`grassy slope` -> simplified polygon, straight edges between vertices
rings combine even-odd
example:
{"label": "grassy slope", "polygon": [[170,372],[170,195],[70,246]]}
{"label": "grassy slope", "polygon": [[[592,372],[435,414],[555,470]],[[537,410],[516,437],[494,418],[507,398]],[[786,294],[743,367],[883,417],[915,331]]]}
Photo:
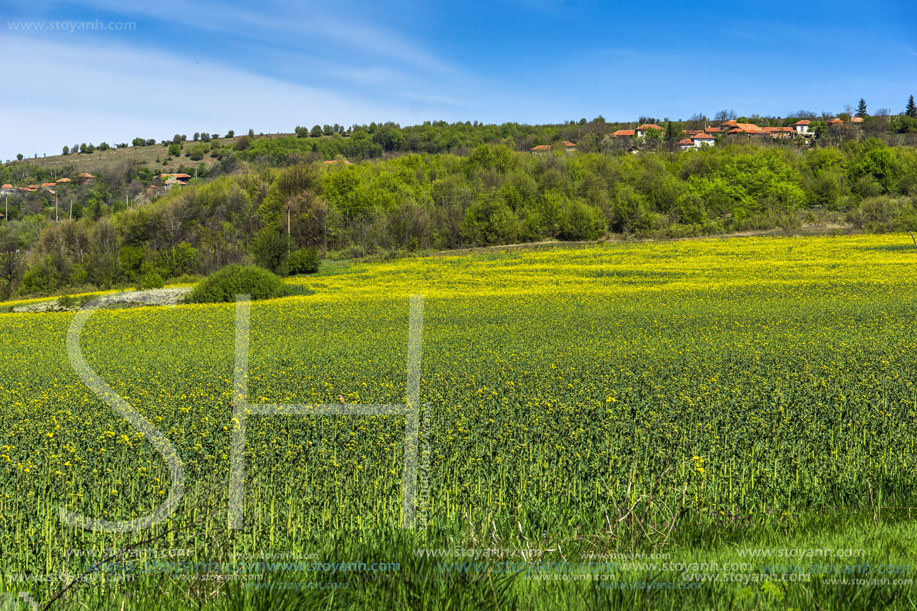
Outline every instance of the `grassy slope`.
{"label": "grassy slope", "polygon": [[[209,167],[219,162],[208,154],[200,161],[192,161],[186,154],[188,149],[195,143],[189,139],[183,145],[183,156],[170,158],[169,163],[164,163],[168,152],[168,146],[157,143],[151,146],[118,148],[105,151],[95,151],[91,154],[54,155],[45,157],[27,158],[20,162],[12,161],[8,165],[13,168],[17,163],[28,164],[52,170],[75,167],[77,173],[87,172],[91,173],[108,172],[132,166],[143,166],[159,172],[175,172],[181,166],[204,164]],[[221,146],[234,145],[243,135],[238,135],[231,138],[219,138],[210,141]],[[268,134],[258,137],[271,138],[295,135],[293,134]],[[160,162],[155,162],[158,157]]]}

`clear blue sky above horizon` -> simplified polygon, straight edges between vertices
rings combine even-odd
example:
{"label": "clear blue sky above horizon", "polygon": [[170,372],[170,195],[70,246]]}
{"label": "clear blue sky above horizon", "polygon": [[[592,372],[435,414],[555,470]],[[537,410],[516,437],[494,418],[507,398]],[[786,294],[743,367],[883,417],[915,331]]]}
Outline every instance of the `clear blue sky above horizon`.
{"label": "clear blue sky above horizon", "polygon": [[[909,95],[917,92],[917,11],[904,0],[869,4],[843,2],[791,3],[606,3],[595,0],[500,0],[464,2],[355,1],[248,4],[207,0],[192,3],[97,0],[78,2],[0,0],[0,74],[7,85],[0,97],[0,161],[23,155],[59,154],[62,146],[83,142],[128,142],[137,136],[162,140],[176,133],[243,131],[288,132],[298,125],[395,121],[407,126],[427,120],[550,123],[603,116],[610,121],[632,121],[641,116],[678,119],[730,108],[740,115],[791,115],[800,110],[837,113],[864,97],[871,112],[884,107],[900,113]],[[85,22],[102,24],[103,29],[88,29]]]}

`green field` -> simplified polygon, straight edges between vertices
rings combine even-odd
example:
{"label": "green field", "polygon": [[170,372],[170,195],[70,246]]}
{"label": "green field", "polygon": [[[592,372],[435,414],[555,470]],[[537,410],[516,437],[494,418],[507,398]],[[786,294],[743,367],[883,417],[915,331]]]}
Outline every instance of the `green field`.
{"label": "green field", "polygon": [[[350,608],[913,608],[917,593],[912,580],[917,539],[911,513],[917,499],[916,249],[906,235],[708,240],[526,250],[333,266],[317,276],[299,278],[314,294],[252,304],[247,401],[253,404],[399,404],[405,402],[410,296],[423,295],[419,472],[413,529],[402,528],[406,417],[399,415],[254,415],[247,417],[244,528],[229,529],[227,507],[233,416],[235,306],[203,305],[99,311],[90,317],[81,335],[82,355],[93,370],[173,444],[184,473],[184,496],[168,520],[134,533],[94,533],[61,523],[59,508],[108,521],[143,517],[166,499],[172,486],[168,464],[148,440],[89,389],[72,369],[66,346],[73,313],[0,314],[0,569],[3,590],[48,603],[61,584],[113,548],[174,550],[203,565],[183,569],[128,550],[56,601],[55,608]],[[385,571],[358,566],[334,573],[300,565],[274,567],[261,580],[246,580],[225,567],[264,554],[288,554],[307,563],[387,563]]]}

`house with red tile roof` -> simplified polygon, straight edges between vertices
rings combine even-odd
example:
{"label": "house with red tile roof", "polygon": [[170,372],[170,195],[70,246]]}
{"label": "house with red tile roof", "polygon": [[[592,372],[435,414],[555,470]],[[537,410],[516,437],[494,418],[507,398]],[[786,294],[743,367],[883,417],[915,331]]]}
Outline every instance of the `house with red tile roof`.
{"label": "house with red tile roof", "polygon": [[709,146],[715,144],[715,138],[709,134],[701,132],[694,135],[690,138],[696,147]]}
{"label": "house with red tile roof", "polygon": [[811,122],[808,120],[800,120],[793,124],[796,135],[807,137],[809,137],[814,134],[809,132],[809,127]]}
{"label": "house with red tile roof", "polygon": [[863,123],[864,119],[861,117],[855,116],[850,119],[850,123],[857,123],[855,124]]}
{"label": "house with red tile roof", "polygon": [[551,151],[552,146],[545,144],[533,146],[529,151],[533,154],[543,154]]}
{"label": "house with red tile roof", "polygon": [[635,136],[635,130],[620,129],[610,134],[610,137],[616,138],[631,137]]}
{"label": "house with red tile roof", "polygon": [[828,120],[826,125],[834,127],[839,126],[840,126],[844,125],[844,121],[841,119],[837,117]]}
{"label": "house with red tile roof", "polygon": [[686,138],[678,141],[678,145],[679,149],[683,151],[688,150],[692,150],[697,148],[694,141],[690,138]]}
{"label": "house with red tile roof", "polygon": [[661,132],[663,131],[663,128],[656,124],[642,124],[635,129],[636,137],[641,138],[645,136],[648,131],[652,129]]}

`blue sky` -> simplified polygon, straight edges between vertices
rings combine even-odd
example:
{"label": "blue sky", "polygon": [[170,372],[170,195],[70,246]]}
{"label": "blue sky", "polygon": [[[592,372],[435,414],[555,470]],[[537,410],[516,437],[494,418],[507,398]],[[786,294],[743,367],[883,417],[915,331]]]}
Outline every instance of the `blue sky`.
{"label": "blue sky", "polygon": [[[642,115],[678,119],[729,108],[740,114],[790,114],[799,109],[837,113],[864,96],[871,111],[886,107],[900,113],[909,95],[917,92],[917,10],[903,1],[864,3],[690,3],[600,2],[596,0],[503,0],[456,2],[360,2],[352,0],[257,3],[94,0],[87,2],[0,0],[0,73],[6,86],[0,94],[0,161],[22,154],[58,154],[63,145],[84,142],[128,142],[137,136],[162,140],[177,132],[287,132],[297,125],[363,123],[392,120],[405,125],[429,120],[544,123],[602,116],[609,120],[632,121]],[[104,29],[90,29],[80,22],[101,23]]]}

